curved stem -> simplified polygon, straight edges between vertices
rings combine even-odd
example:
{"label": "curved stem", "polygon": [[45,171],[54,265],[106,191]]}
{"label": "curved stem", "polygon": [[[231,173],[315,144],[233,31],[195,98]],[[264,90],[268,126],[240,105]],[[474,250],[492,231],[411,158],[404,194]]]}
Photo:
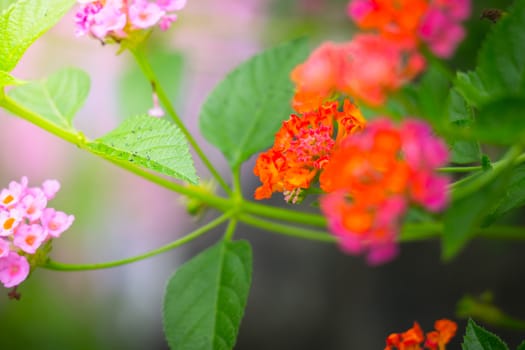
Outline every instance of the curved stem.
{"label": "curved stem", "polygon": [[42,267],[50,270],[71,271],[96,270],[110,268],[128,264],[149,258],[160,254],[181,246],[188,243],[212,229],[224,222],[231,217],[231,213],[226,213],[183,237],[166,245],[143,254],[119,260],[100,263],[84,264],[69,264],[53,261],[50,258]]}
{"label": "curved stem", "polygon": [[281,208],[271,207],[266,205],[247,201],[241,203],[241,208],[244,212],[261,216],[273,219],[313,226],[325,228],[327,224],[325,217],[319,214],[308,213],[304,213],[292,210]]}
{"label": "curved stem", "polygon": [[206,156],[193,136],[186,127],[176,112],[168,96],[161,85],[157,77],[145,56],[142,45],[141,47],[130,50],[143,73],[152,84],[160,100],[167,111],[171,118],[183,133],[199,157],[210,172],[226,193],[231,194],[231,189]]}
{"label": "curved stem", "polygon": [[241,221],[255,227],[261,228],[272,232],[279,233],[285,235],[303,239],[316,241],[328,243],[334,243],[338,240],[334,236],[330,235],[326,232],[317,231],[273,222],[268,220],[261,219],[250,215],[242,214],[237,218]]}
{"label": "curved stem", "polygon": [[15,101],[7,96],[3,96],[0,100],[0,106],[4,108],[8,111],[64,140],[69,142],[80,148],[88,151],[111,162],[116,165],[129,171],[149,181],[176,192],[194,198],[196,198],[224,212],[233,207],[235,205],[228,199],[193,189],[168,180],[160,176],[145,170],[129,162],[121,161],[99,154],[93,153],[89,145],[90,141],[80,132],[73,129],[69,130],[63,129],[48,121],[43,117],[20,105]]}
{"label": "curved stem", "polygon": [[19,104],[7,95],[3,95],[0,101],[0,107],[4,108],[11,113],[18,116],[27,121],[59,137],[60,138],[73,144],[80,148],[84,148],[87,141],[85,136],[72,128],[68,129],[61,128],[39,115]]}

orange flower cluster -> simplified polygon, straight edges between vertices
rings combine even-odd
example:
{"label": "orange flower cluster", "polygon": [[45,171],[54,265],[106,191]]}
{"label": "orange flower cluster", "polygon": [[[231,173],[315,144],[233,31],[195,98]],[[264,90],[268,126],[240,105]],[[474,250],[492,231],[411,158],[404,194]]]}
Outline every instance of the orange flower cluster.
{"label": "orange flower cluster", "polygon": [[435,168],[445,164],[448,156],[446,145],[440,140],[434,137],[430,128],[422,121],[407,119],[397,127],[389,119],[377,118],[369,123],[364,131],[343,140],[333,153],[329,162],[319,177],[321,189],[328,193],[321,198],[320,206],[322,211],[327,218],[330,231],[338,237],[342,249],[348,253],[357,255],[365,252],[369,264],[376,265],[389,261],[396,255],[398,250],[396,242],[400,223],[410,204],[416,203],[431,211],[439,211],[447,204],[446,188],[448,181],[445,177],[434,174]]}
{"label": "orange flower cluster", "polygon": [[310,110],[324,100],[331,98],[334,94],[341,93],[349,95],[375,106],[383,104],[389,92],[395,91],[423,70],[425,63],[423,57],[415,51],[408,52],[396,42],[388,40],[379,35],[369,34],[358,34],[349,42],[338,44],[330,42],[325,43],[315,50],[305,62],[297,66],[291,73],[291,78],[297,87],[293,102],[293,106],[297,111],[302,112]]}
{"label": "orange flower cluster", "polygon": [[361,29],[377,29],[382,36],[391,40],[406,48],[412,49],[415,48],[418,41],[417,34],[420,24],[421,19],[429,7],[428,0],[355,0],[350,2],[348,10],[351,17]]}
{"label": "orange flower cluster", "polygon": [[396,349],[401,350],[419,350],[423,349],[420,344],[424,342],[424,348],[431,350],[446,350],[446,345],[454,336],[457,329],[457,325],[455,322],[445,319],[435,321],[435,330],[427,333],[425,338],[423,331],[417,322],[414,322],[413,327],[403,333],[395,333],[391,334],[387,337],[385,350],[392,350]]}
{"label": "orange flower cluster", "polygon": [[436,56],[446,58],[450,57],[459,43],[465,37],[465,32],[461,24],[470,14],[470,0],[351,0],[348,7],[348,13],[360,29],[374,29],[383,37],[394,42],[408,50],[416,50],[419,44],[423,42]]}
{"label": "orange flower cluster", "polygon": [[358,109],[350,101],[346,100],[343,105],[342,111],[338,110],[339,105],[337,101],[326,102],[316,109],[300,115],[292,115],[288,120],[284,122],[280,130],[276,133],[274,145],[270,150],[259,155],[254,170],[255,175],[260,178],[262,185],[255,190],[255,199],[270,198],[273,192],[283,192],[287,201],[295,203],[299,198],[303,190],[309,188],[311,183],[325,166],[331,155],[334,146],[344,137],[362,129],[365,124],[365,120]]}

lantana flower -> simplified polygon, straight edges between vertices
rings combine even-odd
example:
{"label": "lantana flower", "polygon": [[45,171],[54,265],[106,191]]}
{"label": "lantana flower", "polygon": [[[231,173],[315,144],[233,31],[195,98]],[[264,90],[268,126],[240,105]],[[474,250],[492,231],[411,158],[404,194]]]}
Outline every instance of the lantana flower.
{"label": "lantana flower", "polygon": [[69,228],[74,220],[75,216],[47,207],[48,201],[53,198],[61,186],[57,180],[46,180],[41,187],[28,187],[28,180],[23,176],[20,182],[13,181],[5,188],[0,191],[0,282],[7,288],[15,287],[26,279],[31,269],[32,257],[44,244],[54,238],[58,238],[63,232]]}
{"label": "lantana flower", "polygon": [[345,138],[334,151],[319,178],[321,189],[327,193],[320,199],[321,209],[327,218],[330,231],[338,238],[341,248],[347,253],[357,255],[366,254],[368,263],[374,265],[385,263],[397,255],[397,237],[403,217],[411,204],[418,205],[432,212],[437,212],[446,207],[448,178],[435,173],[436,168],[446,164],[448,156],[447,148],[444,142],[433,135],[429,126],[421,120],[408,119],[398,126],[387,118],[378,118],[367,124],[365,130]]}
{"label": "lantana flower", "polygon": [[305,62],[297,66],[291,73],[291,78],[296,87],[296,92],[293,102],[294,107],[297,111],[302,112],[309,110],[323,101],[331,98],[335,94],[345,94],[361,100],[370,105],[377,106],[385,102],[387,94],[397,90],[412,79],[423,70],[425,63],[423,58],[417,51],[408,51],[394,42],[376,34],[358,34],[350,41],[338,44],[330,42],[324,43],[313,52]]}
{"label": "lantana flower", "polygon": [[458,44],[464,37],[465,33],[461,24],[470,14],[470,0],[351,0],[348,6],[348,13],[360,29],[373,29],[382,36],[402,47],[414,50],[422,42],[427,44],[431,51],[438,57],[447,58],[453,54]]}
{"label": "lantana flower", "polygon": [[76,31],[76,36],[89,35],[104,41],[107,37],[117,41],[127,37],[131,32],[143,29],[147,29],[157,25],[163,30],[167,30],[178,17],[174,12],[182,9],[186,4],[186,0],[158,0],[152,2],[148,0],[78,0],[80,8],[75,17]]}
{"label": "lantana flower", "polygon": [[385,350],[422,350],[422,342],[424,346],[424,349],[433,350],[446,350],[446,346],[456,333],[457,327],[456,323],[447,319],[440,319],[435,322],[435,330],[424,335],[423,331],[417,322],[414,322],[413,327],[402,333],[391,333],[386,339],[386,345]]}
{"label": "lantana flower", "polygon": [[337,141],[363,128],[366,123],[360,112],[350,101],[345,100],[342,111],[337,110],[339,105],[337,101],[329,101],[323,104],[315,110],[298,115],[292,115],[288,120],[284,122],[280,130],[276,133],[274,145],[270,150],[259,155],[254,168],[254,174],[260,178],[262,185],[255,190],[255,199],[270,198],[273,192],[283,192],[287,201],[296,202],[302,191],[308,188],[327,162]]}

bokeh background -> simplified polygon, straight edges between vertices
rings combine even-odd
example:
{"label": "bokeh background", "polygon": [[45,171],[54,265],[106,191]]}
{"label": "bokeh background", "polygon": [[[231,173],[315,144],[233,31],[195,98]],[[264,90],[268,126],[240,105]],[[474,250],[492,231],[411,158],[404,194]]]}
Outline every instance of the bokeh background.
{"label": "bokeh background", "polygon": [[[441,263],[439,241],[405,244],[400,257],[389,265],[373,268],[366,266],[362,260],[344,255],[334,246],[296,240],[242,227],[237,237],[251,240],[254,250],[254,269],[253,284],[236,349],[248,350],[269,349],[335,349],[369,350],[384,349],[384,338],[391,332],[407,330],[417,319],[425,330],[431,330],[434,320],[442,317],[455,318],[456,302],[466,294],[476,295],[490,289],[501,309],[515,316],[525,317],[525,244],[476,239],[451,263]],[[48,134],[32,125],[0,111],[0,182],[2,187],[26,174],[35,186],[50,177],[61,180],[62,188],[52,205],[77,217],[73,227],[54,243],[53,258],[61,262],[76,263],[108,261],[142,253],[178,238],[199,225],[186,211],[178,196],[121,170]],[[10,301],[4,293],[0,294],[0,349],[168,349],[162,334],[161,305],[165,282],[180,264],[218,239],[221,232],[217,230],[191,244],[152,259],[113,269],[87,272],[58,272],[39,270],[21,286],[22,300]],[[189,0],[178,21],[168,33],[155,33],[152,39],[151,54],[155,67],[189,129],[196,133],[200,106],[218,81],[237,64],[265,48],[299,36],[310,36],[312,47],[324,40],[348,41],[355,29],[345,14],[346,0]],[[151,97],[147,81],[141,77],[128,54],[117,55],[117,47],[100,45],[96,40],[74,37],[73,16],[72,12],[30,48],[14,73],[21,79],[40,79],[65,66],[81,67],[91,75],[92,87],[88,100],[75,119],[75,125],[91,138],[101,136],[129,116],[148,111]],[[467,26],[470,34],[451,62],[452,66],[466,69],[473,66],[478,49],[491,24],[478,18],[484,8],[506,8],[511,1],[474,0],[473,15]],[[525,336],[525,332],[493,328],[514,349]],[[252,175],[253,158],[243,169],[246,196],[251,196],[258,180]],[[223,157],[198,135],[206,151],[227,177],[228,172]],[[209,173],[197,162],[200,177],[207,178]],[[450,349],[459,349],[460,335]],[[460,334],[464,332],[465,320],[460,319]],[[505,220],[520,220],[519,212]],[[207,220],[215,214],[208,214],[199,220]],[[283,205],[279,197],[272,204]]]}

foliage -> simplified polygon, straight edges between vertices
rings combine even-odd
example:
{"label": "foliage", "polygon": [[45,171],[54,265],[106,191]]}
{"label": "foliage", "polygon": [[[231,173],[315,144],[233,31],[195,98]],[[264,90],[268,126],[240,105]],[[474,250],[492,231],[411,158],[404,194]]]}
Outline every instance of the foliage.
{"label": "foliage", "polygon": [[[156,58],[174,63],[160,81],[145,54],[144,43],[153,24],[165,29],[177,18],[170,12],[182,9],[184,1],[163,1],[141,14],[158,15],[148,23],[140,22],[148,16],[133,16],[131,9],[114,8],[113,19],[123,18],[119,28],[112,27],[89,11],[99,11],[110,2],[82,2],[80,29],[104,43],[120,43],[122,50],[130,50],[147,83],[135,91],[127,91],[122,100],[133,97],[133,103],[121,111],[126,117],[116,129],[92,141],[74,126],[73,119],[88,97],[91,83],[88,74],[76,68],[64,68],[41,80],[21,81],[11,73],[28,48],[72,7],[74,0],[21,0],[0,2],[0,107],[97,156],[188,198],[200,213],[209,206],[225,214],[189,234],[154,251],[130,258],[99,264],[62,264],[49,259],[49,245],[31,263],[31,273],[37,266],[57,270],[87,270],[112,267],[138,261],[185,244],[228,221],[223,239],[178,267],[166,286],[163,314],[165,336],[171,349],[230,349],[234,347],[252,282],[252,253],[249,241],[233,240],[239,222],[285,235],[338,244],[349,254],[367,253],[370,262],[385,263],[396,255],[398,242],[441,237],[443,260],[454,259],[474,237],[525,239],[522,227],[505,224],[502,219],[508,213],[525,205],[525,22],[525,1],[518,1],[501,13],[478,53],[476,66],[466,72],[451,72],[442,59],[450,56],[458,43],[467,8],[435,8],[424,0],[415,0],[411,19],[421,20],[420,26],[406,26],[406,11],[397,7],[362,13],[364,0],[352,0],[347,11],[361,29],[375,29],[346,43],[322,45],[309,56],[307,39],[298,39],[255,55],[230,72],[207,97],[199,117],[200,130],[205,139],[222,152],[231,169],[226,180],[217,170],[176,112],[172,102],[183,73],[181,56],[165,53]],[[264,184],[271,184],[270,194],[281,191],[289,203],[300,203],[307,195],[316,196],[322,215],[254,203],[243,197],[240,168],[253,156],[272,146],[269,152],[259,154],[255,173]],[[4,252],[9,245],[7,230],[17,225],[28,226],[30,219],[21,219],[11,202],[17,200],[17,188],[24,187],[24,200],[33,201],[37,191],[13,182],[0,193],[2,284],[16,287],[9,295],[17,299],[16,283],[7,277]],[[506,343],[469,319],[462,350],[508,349]],[[215,194],[213,186],[199,182],[190,146],[225,194]],[[450,17],[440,35],[422,30],[432,16],[430,9]],[[138,112],[145,108],[146,94],[153,97],[155,110],[163,106],[171,120],[155,118]],[[440,339],[439,329],[426,337],[427,347],[444,346],[456,330],[447,329],[447,340]],[[497,145],[504,155],[493,161],[481,151]],[[389,346],[395,347],[406,341],[407,332],[389,336]],[[409,221],[409,209],[431,212],[420,215],[421,220]],[[417,324],[411,330],[420,343],[426,340]],[[434,172],[461,174],[454,182]],[[124,81],[136,81],[142,77],[133,72]],[[138,11],[148,2],[137,2],[132,9]],[[35,209],[21,199],[19,207]],[[368,121],[363,118],[359,107],[365,108]],[[395,125],[387,118],[404,120]],[[418,80],[410,81],[426,67]],[[165,175],[185,183],[168,181]],[[457,36],[446,36],[454,28]]]}

